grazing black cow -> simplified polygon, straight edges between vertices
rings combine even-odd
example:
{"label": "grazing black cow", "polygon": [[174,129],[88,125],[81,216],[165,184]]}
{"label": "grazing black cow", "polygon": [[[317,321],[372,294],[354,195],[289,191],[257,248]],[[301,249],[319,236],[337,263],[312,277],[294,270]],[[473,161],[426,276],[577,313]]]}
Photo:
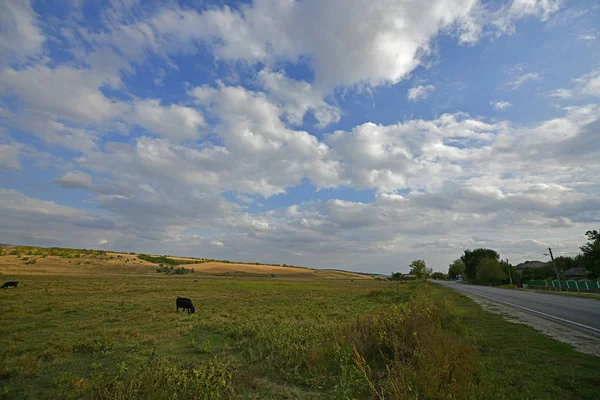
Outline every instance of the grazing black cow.
{"label": "grazing black cow", "polygon": [[12,287],[17,288],[19,282],[17,281],[8,281],[10,282],[5,282],[0,288],[7,288]]}
{"label": "grazing black cow", "polygon": [[194,313],[195,311],[195,307],[193,306],[192,301],[188,298],[180,298],[178,297],[176,301],[177,313],[180,307],[181,308],[185,311],[186,310],[190,313]]}

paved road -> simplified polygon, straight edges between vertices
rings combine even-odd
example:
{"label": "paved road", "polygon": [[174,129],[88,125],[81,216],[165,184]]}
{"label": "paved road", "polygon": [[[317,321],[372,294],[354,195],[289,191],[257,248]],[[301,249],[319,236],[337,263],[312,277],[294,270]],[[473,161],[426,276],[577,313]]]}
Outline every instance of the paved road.
{"label": "paved road", "polygon": [[455,282],[435,281],[446,286],[459,291],[483,297],[488,300],[507,303],[514,306],[528,309],[532,314],[541,313],[546,314],[547,318],[563,323],[595,335],[600,337],[600,300],[538,293],[463,284]]}

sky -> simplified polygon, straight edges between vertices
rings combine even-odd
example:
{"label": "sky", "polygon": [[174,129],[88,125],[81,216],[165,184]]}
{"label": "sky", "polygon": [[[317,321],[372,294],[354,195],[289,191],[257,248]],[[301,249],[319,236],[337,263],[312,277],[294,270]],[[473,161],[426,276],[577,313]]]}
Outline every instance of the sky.
{"label": "sky", "polygon": [[490,247],[514,264],[527,260],[545,260],[548,246],[558,255],[576,255],[587,230],[600,228],[600,5],[597,1],[525,0],[486,1],[468,0],[337,0],[171,1],[12,0],[0,2],[0,243],[131,251],[383,273],[406,272],[412,259],[423,259],[435,270],[442,271],[467,248]]}

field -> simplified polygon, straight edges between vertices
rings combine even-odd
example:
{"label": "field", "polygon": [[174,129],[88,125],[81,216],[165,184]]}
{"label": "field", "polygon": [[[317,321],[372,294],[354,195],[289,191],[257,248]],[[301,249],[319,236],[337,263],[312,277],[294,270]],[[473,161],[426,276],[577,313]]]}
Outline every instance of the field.
{"label": "field", "polygon": [[[541,336],[531,328],[504,321],[501,317],[483,312],[475,303],[459,294],[429,282],[396,283],[340,272],[291,268],[274,272],[276,267],[225,264],[221,270],[211,263],[192,265],[198,272],[181,276],[155,273],[156,265],[129,255],[81,255],[77,257],[0,255],[0,281],[20,280],[19,288],[0,290],[0,397],[10,399],[77,398],[104,399],[140,398],[329,399],[479,398],[594,399],[600,386],[600,358],[577,353],[569,346]],[[196,314],[175,313],[175,297],[191,297],[196,307]]]}

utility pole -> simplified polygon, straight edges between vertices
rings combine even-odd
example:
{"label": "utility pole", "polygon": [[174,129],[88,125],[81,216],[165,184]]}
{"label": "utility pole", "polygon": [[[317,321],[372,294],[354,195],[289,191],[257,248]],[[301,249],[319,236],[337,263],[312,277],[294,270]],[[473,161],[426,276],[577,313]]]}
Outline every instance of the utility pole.
{"label": "utility pole", "polygon": [[510,265],[508,259],[506,259],[506,262],[509,276],[510,280],[510,284],[513,285],[513,282],[510,269]]}
{"label": "utility pole", "polygon": [[550,247],[547,249],[549,250],[549,254],[551,258],[552,264],[554,268],[557,278],[559,286],[559,291],[561,291],[560,277],[556,266],[552,251]]}

